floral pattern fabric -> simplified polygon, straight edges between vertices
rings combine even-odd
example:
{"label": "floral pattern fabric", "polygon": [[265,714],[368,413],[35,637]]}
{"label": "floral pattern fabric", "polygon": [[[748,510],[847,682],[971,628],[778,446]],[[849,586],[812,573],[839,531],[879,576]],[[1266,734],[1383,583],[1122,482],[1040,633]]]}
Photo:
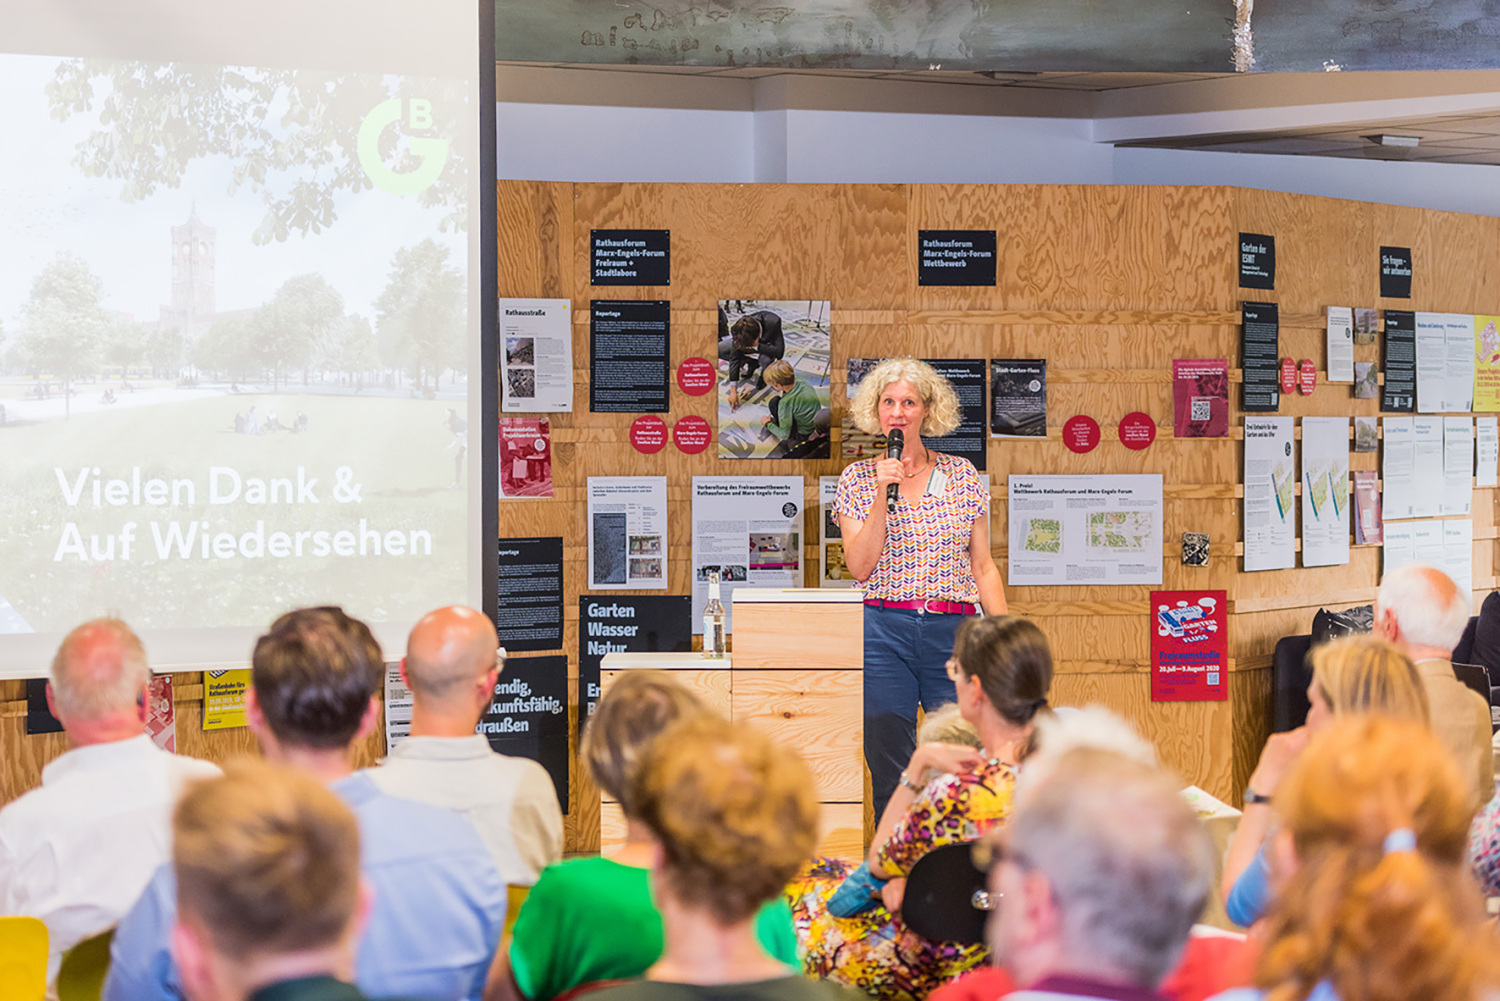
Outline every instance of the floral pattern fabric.
{"label": "floral pattern fabric", "polygon": [[[832,859],[816,859],[786,890],[807,974],[842,984],[881,999],[919,1001],[940,985],[983,963],[989,954],[984,947],[933,942],[916,935],[882,905],[851,918],[837,918],[827,911],[828,898],[857,863]],[[925,853],[941,845],[975,840],[1002,825],[1009,816],[1016,772],[1014,767],[992,759],[973,773],[937,777],[922,790],[877,856],[880,868],[904,876]]]}
{"label": "floral pattern fabric", "polygon": [[1497,793],[1477,815],[1471,826],[1468,850],[1468,855],[1476,880],[1487,897],[1500,896],[1500,793]]}

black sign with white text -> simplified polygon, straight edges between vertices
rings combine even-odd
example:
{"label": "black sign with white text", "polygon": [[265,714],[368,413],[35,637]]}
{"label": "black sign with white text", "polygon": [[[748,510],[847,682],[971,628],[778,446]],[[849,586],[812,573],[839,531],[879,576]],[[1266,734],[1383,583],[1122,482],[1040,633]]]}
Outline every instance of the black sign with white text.
{"label": "black sign with white text", "polygon": [[599,230],[591,230],[591,284],[598,286],[670,286],[670,230]]}
{"label": "black sign with white text", "polygon": [[1240,233],[1238,242],[1239,254],[1239,287],[1269,290],[1274,289],[1275,273],[1275,240],[1273,236],[1249,233]]}
{"label": "black sign with white text", "polygon": [[1279,310],[1276,303],[1242,302],[1241,364],[1242,370],[1242,410],[1249,412],[1276,412],[1279,407]]}
{"label": "black sign with white text", "polygon": [[557,792],[561,811],[567,813],[569,794],[569,731],[567,709],[567,657],[562,655],[507,658],[504,669],[497,681],[493,698],[477,727],[477,732],[485,737],[497,753],[537,760],[548,771]]}
{"label": "black sign with white text", "polygon": [[510,652],[558,649],[562,647],[563,597],[562,537],[543,537],[539,538],[502,538],[498,540],[498,599],[496,623],[500,644]]}
{"label": "black sign with white text", "polygon": [[987,446],[985,396],[986,376],[984,359],[924,359],[937,373],[947,378],[958,396],[961,419],[959,427],[947,435],[932,438],[926,443],[938,451],[966,458],[980,471],[985,471]]}
{"label": "black sign with white text", "polygon": [[1380,408],[1382,412],[1415,413],[1415,313],[1411,311],[1385,310],[1382,355],[1384,374]]}
{"label": "black sign with white text", "polygon": [[612,301],[596,300],[591,303],[590,410],[597,413],[662,413],[668,411],[670,336],[670,301]]}
{"label": "black sign with white text", "polygon": [[1380,251],[1380,296],[1386,298],[1411,298],[1411,282],[1413,270],[1412,250],[1408,248],[1381,246]]}
{"label": "black sign with white text", "polygon": [[579,632],[578,726],[580,735],[599,699],[601,663],[605,655],[612,652],[686,652],[691,650],[692,625],[691,600],[689,595],[627,596],[580,595],[579,600]]}
{"label": "black sign with white text", "polygon": [[920,286],[995,286],[997,273],[997,239],[994,230],[919,230],[918,278]]}

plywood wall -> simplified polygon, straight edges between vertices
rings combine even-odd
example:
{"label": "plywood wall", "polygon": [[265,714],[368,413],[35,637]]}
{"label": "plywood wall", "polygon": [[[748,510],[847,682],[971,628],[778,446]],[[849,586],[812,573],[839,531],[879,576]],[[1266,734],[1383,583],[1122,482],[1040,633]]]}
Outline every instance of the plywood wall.
{"label": "plywood wall", "polygon": [[[1059,663],[1056,702],[1104,702],[1133,719],[1186,778],[1235,801],[1270,726],[1270,654],[1279,636],[1307,630],[1316,607],[1367,601],[1378,580],[1378,547],[1356,547],[1350,566],[1247,574],[1239,571],[1241,438],[1175,440],[1171,433],[1171,364],[1176,357],[1225,357],[1237,369],[1239,303],[1247,298],[1281,303],[1283,355],[1312,358],[1323,368],[1323,308],[1328,304],[1464,311],[1496,310],[1500,230],[1492,219],[1235,189],[1172,187],[744,185],[588,185],[504,181],[499,187],[501,295],[571,297],[575,303],[575,412],[554,417],[556,499],[501,503],[503,535],[564,535],[568,613],[564,652],[576,659],[576,597],[586,576],[583,523],[587,475],[654,474],[669,478],[669,588],[685,594],[690,570],[689,486],[692,475],[799,473],[805,477],[807,510],[816,513],[816,477],[838,472],[838,460],[748,463],[666,451],[642,457],[627,444],[630,415],[588,414],[588,301],[592,298],[662,298],[672,302],[672,363],[715,352],[715,304],[720,298],[829,299],[833,305],[833,400],[842,407],[845,358],[907,354],[925,357],[1046,357],[1049,368],[1049,435],[1042,442],[991,442],[988,459],[994,489],[992,535],[996,559],[1005,561],[1008,473],[1162,473],[1165,497],[1164,587],[1223,587],[1232,599],[1230,699],[1227,703],[1152,704],[1149,695],[1148,587],[1010,588],[1012,608],[1035,618],[1051,636]],[[672,231],[672,286],[591,289],[587,271],[588,233],[592,228],[666,228]],[[917,229],[996,229],[1001,267],[994,288],[926,288],[916,285]],[[1234,238],[1243,229],[1277,236],[1277,291],[1238,290]],[[1418,270],[1410,303],[1378,301],[1377,248],[1383,243],[1413,247]],[[1374,414],[1375,401],[1354,401],[1350,387],[1322,385],[1311,398],[1286,399],[1282,414]],[[1475,504],[1475,583],[1491,587],[1495,568],[1493,491],[1480,491]],[[1090,413],[1106,428],[1102,445],[1090,455],[1075,456],[1060,442],[1060,424],[1075,413]],[[594,791],[575,773],[569,847],[589,848],[597,828]],[[1158,442],[1144,452],[1129,452],[1114,438],[1112,425],[1132,409],[1152,414],[1159,426]],[[1209,568],[1183,568],[1178,559],[1182,531],[1207,531],[1213,542]],[[715,421],[713,396],[690,398],[673,388],[668,423],[689,412]],[[816,547],[807,546],[807,584],[816,584]],[[1236,384],[1231,392],[1231,427],[1241,422]],[[1353,468],[1375,468],[1375,455],[1357,455]],[[1377,361],[1378,347],[1359,347],[1356,358]],[[804,537],[815,544],[817,524],[809,516]]]}

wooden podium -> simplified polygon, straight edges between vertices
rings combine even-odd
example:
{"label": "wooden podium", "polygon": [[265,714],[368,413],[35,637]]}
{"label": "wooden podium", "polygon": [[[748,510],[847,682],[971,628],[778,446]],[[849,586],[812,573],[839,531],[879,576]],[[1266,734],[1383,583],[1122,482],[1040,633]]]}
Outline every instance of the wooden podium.
{"label": "wooden podium", "polygon": [[[862,654],[863,616],[862,591],[825,589],[736,589],[733,593],[731,632],[732,655],[720,661],[703,659],[699,653],[610,653],[600,665],[604,691],[622,670],[655,669],[670,671],[714,709],[732,719],[749,723],[799,751],[811,768],[822,807],[819,855],[856,859],[864,853],[865,773],[862,752]],[[623,843],[624,823],[617,804],[606,800],[601,803],[601,851],[608,856]]]}

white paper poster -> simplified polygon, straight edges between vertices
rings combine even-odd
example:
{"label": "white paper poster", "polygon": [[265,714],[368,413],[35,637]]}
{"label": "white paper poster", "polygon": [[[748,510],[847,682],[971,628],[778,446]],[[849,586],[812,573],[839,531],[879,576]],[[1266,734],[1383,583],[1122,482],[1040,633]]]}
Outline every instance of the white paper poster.
{"label": "white paper poster", "polygon": [[845,566],[840,525],[834,511],[834,502],[837,494],[838,476],[820,476],[819,481],[820,531],[819,548],[820,557],[819,576],[819,586],[823,588],[850,588],[860,586]]}
{"label": "white paper poster", "polygon": [[588,589],[666,589],[666,560],[667,492],[665,476],[637,476],[633,477],[589,477],[587,506],[588,524]]}
{"label": "white paper poster", "polygon": [[1455,314],[1419,312],[1415,314],[1416,330],[1416,359],[1417,409],[1419,413],[1446,413],[1471,411],[1475,365],[1473,314]]}
{"label": "white paper poster", "polygon": [[1438,486],[1444,483],[1443,417],[1416,416],[1413,420],[1413,483],[1410,517],[1438,517],[1442,512],[1444,490]]}
{"label": "white paper poster", "polygon": [[1295,564],[1295,512],[1294,507],[1296,472],[1293,457],[1293,417],[1244,417],[1244,571],[1292,568]]}
{"label": "white paper poster", "polygon": [[385,684],[384,689],[385,709],[386,753],[391,753],[399,743],[409,735],[413,708],[412,694],[401,678],[399,662],[387,662],[385,666]]}
{"label": "white paper poster", "polygon": [[1385,520],[1410,518],[1415,500],[1415,446],[1413,425],[1414,419],[1410,417],[1387,417],[1382,419],[1383,440],[1382,459],[1382,515]]}
{"label": "white paper poster", "polygon": [[1327,353],[1327,382],[1354,382],[1353,335],[1353,307],[1328,306],[1327,311],[1326,349]]}
{"label": "white paper poster", "polygon": [[1411,562],[1434,566],[1444,571],[1466,593],[1472,593],[1472,569],[1473,523],[1471,519],[1403,521],[1385,526],[1382,575]]}
{"label": "white paper poster", "polygon": [[502,412],[571,412],[573,407],[572,321],[571,299],[515,299],[501,298],[499,302]]}
{"label": "white paper poster", "polygon": [[1302,566],[1320,566],[1349,563],[1350,502],[1349,481],[1349,419],[1345,417],[1307,417],[1302,420],[1301,460],[1302,464]]}
{"label": "white paper poster", "polygon": [[1440,514],[1446,515],[1466,515],[1470,513],[1473,479],[1473,422],[1470,417],[1443,417],[1444,488]]}
{"label": "white paper poster", "polygon": [[1009,508],[1008,583],[1013,586],[1081,584],[1112,585],[1161,584],[1163,569],[1163,498],[1161,474],[1145,475],[1035,476],[1010,475],[1008,488]]}
{"label": "white paper poster", "polygon": [[708,571],[718,570],[722,585],[721,598],[726,610],[726,629],[732,633],[733,592],[737,586],[794,588],[803,586],[801,539],[803,522],[803,478],[799,476],[694,476],[692,486],[692,572],[694,633],[701,633],[702,610],[707,601]]}
{"label": "white paper poster", "polygon": [[1500,466],[1500,418],[1492,417],[1481,417],[1476,419],[1476,457],[1475,486],[1497,486],[1497,466]]}

